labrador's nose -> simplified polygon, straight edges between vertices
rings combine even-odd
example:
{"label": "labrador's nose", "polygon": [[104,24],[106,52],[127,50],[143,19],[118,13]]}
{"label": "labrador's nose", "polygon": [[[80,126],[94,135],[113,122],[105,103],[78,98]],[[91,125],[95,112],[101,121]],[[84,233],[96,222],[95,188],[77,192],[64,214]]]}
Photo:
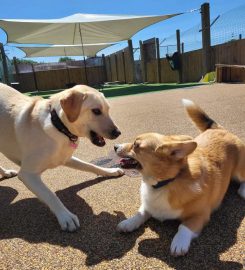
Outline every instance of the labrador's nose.
{"label": "labrador's nose", "polygon": [[117,128],[116,128],[112,130],[111,135],[112,139],[115,139],[121,135],[121,133],[119,129]]}

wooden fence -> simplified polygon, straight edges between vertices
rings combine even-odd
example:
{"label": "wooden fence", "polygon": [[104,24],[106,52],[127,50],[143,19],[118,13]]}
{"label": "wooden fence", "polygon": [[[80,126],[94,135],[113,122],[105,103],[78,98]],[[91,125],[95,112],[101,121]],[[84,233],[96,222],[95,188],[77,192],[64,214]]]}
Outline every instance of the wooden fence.
{"label": "wooden fence", "polygon": [[111,82],[118,81],[125,83],[131,83],[136,82],[135,75],[135,64],[133,60],[133,53],[132,49],[129,43],[129,46],[125,48],[124,49],[112,54],[105,57],[105,67],[106,79]]}
{"label": "wooden fence", "polygon": [[[241,65],[245,65],[245,38],[240,40],[230,41],[230,42],[214,46],[211,47],[211,70],[215,72],[215,65],[218,64]],[[181,54],[182,74],[183,82],[195,82],[199,81],[205,74],[203,71],[203,53],[202,49],[198,50],[192,51]],[[178,71],[171,70],[170,66],[166,58],[160,58],[160,82],[163,83],[178,82],[179,78],[178,75]],[[158,82],[157,74],[158,70],[157,63],[158,59],[150,59],[143,65],[141,65],[145,67],[146,79],[147,82],[154,83]]]}
{"label": "wooden fence", "polygon": [[72,83],[77,84],[82,84],[97,85],[105,82],[106,80],[104,72],[104,66],[96,66],[92,67],[86,67],[87,73],[87,80],[85,74],[85,67],[61,69],[53,70],[39,71],[24,73],[20,73],[15,75],[15,80],[20,82],[20,91],[25,92],[37,90],[40,91],[48,90],[61,89],[67,88],[67,84],[68,85]]}
{"label": "wooden fence", "polygon": [[[159,82],[164,83],[178,82],[179,78],[178,71],[172,71],[166,58],[157,58],[157,48],[153,48],[159,44],[154,41],[154,46],[148,46],[141,46],[141,59],[132,63],[132,51],[129,46],[126,48],[113,54],[104,57],[103,65],[87,67],[87,76],[85,76],[85,67],[72,67],[64,69],[29,72],[16,75],[16,81],[20,81],[20,90],[24,92],[29,91],[37,90],[64,89],[70,83],[96,85],[109,81],[111,82],[118,81],[123,83],[144,82],[155,83]],[[211,47],[211,70],[215,71],[215,64],[241,65],[245,65],[245,40],[242,39]],[[194,82],[199,81],[205,75],[203,71],[203,51],[201,49],[181,54],[182,74],[183,82]],[[151,52],[143,51],[145,50],[151,50]]]}

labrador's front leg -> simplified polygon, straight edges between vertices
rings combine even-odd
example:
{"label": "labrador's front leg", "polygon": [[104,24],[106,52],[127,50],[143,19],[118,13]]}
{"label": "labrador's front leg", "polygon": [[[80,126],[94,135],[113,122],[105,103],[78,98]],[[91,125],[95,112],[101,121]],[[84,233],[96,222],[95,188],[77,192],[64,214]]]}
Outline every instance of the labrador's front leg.
{"label": "labrador's front leg", "polygon": [[4,168],[0,166],[0,174],[4,177],[9,178],[17,176],[17,171],[13,170],[9,170],[5,169]]}
{"label": "labrador's front leg", "polygon": [[66,162],[65,166],[75,169],[79,170],[93,173],[98,175],[105,176],[121,176],[125,173],[124,172],[122,169],[118,168],[105,168],[98,166],[94,165],[90,163],[85,162],[77,158],[72,156],[69,161]]}
{"label": "labrador's front leg", "polygon": [[27,188],[31,191],[43,202],[48,206],[55,215],[57,218],[62,230],[72,232],[76,230],[80,227],[79,221],[77,216],[70,212],[62,203],[59,199],[42,181],[40,175],[33,173],[31,173],[21,170],[18,174],[19,179],[24,183]]}

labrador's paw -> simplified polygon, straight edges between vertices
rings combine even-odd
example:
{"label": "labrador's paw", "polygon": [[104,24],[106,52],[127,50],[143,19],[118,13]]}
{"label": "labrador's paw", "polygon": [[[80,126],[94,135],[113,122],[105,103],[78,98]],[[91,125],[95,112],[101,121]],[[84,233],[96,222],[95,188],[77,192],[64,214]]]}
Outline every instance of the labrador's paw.
{"label": "labrador's paw", "polygon": [[115,177],[124,175],[124,171],[122,169],[118,168],[107,168],[103,173],[102,171],[102,176],[110,176],[114,177],[113,176]]}
{"label": "labrador's paw", "polygon": [[3,176],[3,177],[7,178],[11,178],[17,176],[18,172],[14,170],[4,170],[2,174]]}
{"label": "labrador's paw", "polygon": [[63,211],[57,215],[57,218],[62,230],[65,231],[73,232],[77,230],[80,226],[79,220],[77,216],[70,212],[71,211],[65,210],[67,211]]}

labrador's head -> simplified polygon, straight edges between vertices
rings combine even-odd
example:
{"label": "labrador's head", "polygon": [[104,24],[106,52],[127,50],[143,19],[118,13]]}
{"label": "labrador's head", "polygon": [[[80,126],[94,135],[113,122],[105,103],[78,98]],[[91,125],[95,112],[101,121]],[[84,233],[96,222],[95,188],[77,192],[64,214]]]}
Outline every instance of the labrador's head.
{"label": "labrador's head", "polygon": [[104,146],[105,142],[104,138],[112,139],[116,139],[121,133],[110,117],[109,112],[110,107],[108,103],[103,94],[96,90],[90,87],[83,85],[78,85],[62,92],[59,99],[61,107],[61,112],[60,116],[67,126],[71,132],[80,137],[88,137],[92,143],[98,146]]}

